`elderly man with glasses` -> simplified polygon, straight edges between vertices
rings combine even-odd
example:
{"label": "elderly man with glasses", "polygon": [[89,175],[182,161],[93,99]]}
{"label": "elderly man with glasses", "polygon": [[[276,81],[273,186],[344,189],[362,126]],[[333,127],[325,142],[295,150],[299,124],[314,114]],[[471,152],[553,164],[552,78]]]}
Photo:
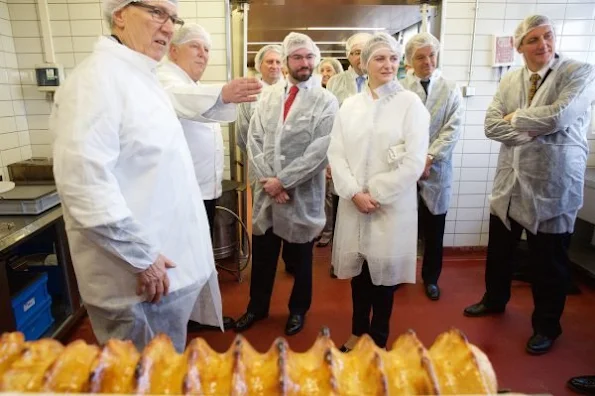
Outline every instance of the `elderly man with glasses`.
{"label": "elderly man with glasses", "polygon": [[[111,37],[101,37],[96,44],[93,53],[74,70],[57,93],[50,121],[50,129],[54,136],[54,175],[63,206],[65,225],[80,292],[98,342],[105,343],[109,338],[130,339],[140,350],[158,333],[168,334],[179,352],[185,348],[188,320],[200,313],[201,321],[222,325],[221,306],[207,218],[184,133],[170,99],[157,78],[156,66],[166,53],[174,32],[174,26],[184,24],[177,16],[176,0],[133,2],[126,0],[103,0],[103,14],[111,27]],[[205,108],[214,119],[217,108]],[[208,296],[197,303],[199,294]]]}

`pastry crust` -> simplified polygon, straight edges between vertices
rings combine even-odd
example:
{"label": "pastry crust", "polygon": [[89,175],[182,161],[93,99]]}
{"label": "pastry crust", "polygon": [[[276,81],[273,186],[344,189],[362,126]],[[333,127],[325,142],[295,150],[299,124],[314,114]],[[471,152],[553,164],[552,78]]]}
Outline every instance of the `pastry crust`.
{"label": "pastry crust", "polygon": [[441,393],[446,394],[471,394],[475,393],[488,394],[497,393],[497,381],[491,365],[483,353],[471,345],[460,331],[453,329],[438,336],[429,351],[437,376]]}
{"label": "pastry crust", "polygon": [[57,341],[46,339],[28,343],[18,333],[4,334],[0,340],[0,360],[6,369],[0,375],[0,391],[19,392],[91,393],[155,395],[182,394],[211,396],[228,395],[237,396],[276,395],[291,396],[390,395],[497,394],[496,376],[487,356],[475,346],[469,343],[462,333],[454,329],[440,335],[428,351],[411,330],[398,338],[389,352],[377,347],[368,335],[361,336],[352,351],[342,354],[332,342],[329,333],[325,328],[308,351],[301,353],[292,351],[285,339],[279,337],[265,353],[257,352],[240,334],[225,353],[217,353],[202,339],[193,340],[182,355],[177,353],[169,337],[162,334],[155,337],[140,354],[130,341],[110,340],[101,350],[80,340],[73,342],[65,348]]}
{"label": "pastry crust", "polygon": [[163,334],[159,334],[147,345],[140,359],[137,375],[137,382],[136,393],[140,395],[164,395],[175,394],[177,395],[182,393],[182,383],[187,369],[187,365],[182,355],[177,353],[170,338]]}
{"label": "pastry crust", "polygon": [[23,333],[5,333],[0,336],[0,379],[3,374],[20,355],[25,347],[25,341]]}
{"label": "pastry crust", "polygon": [[44,384],[45,375],[47,371],[63,351],[64,347],[57,341],[50,339],[43,339],[38,341],[26,343],[23,353],[15,360],[7,371],[2,375],[0,375],[0,391],[37,392],[41,390]]}
{"label": "pastry crust", "polygon": [[134,392],[136,385],[136,369],[141,355],[130,341],[113,340],[109,340],[96,359],[92,366],[89,391],[91,393],[129,394]]}
{"label": "pastry crust", "polygon": [[92,365],[99,353],[99,347],[87,344],[81,340],[77,340],[68,345],[62,352],[53,364],[51,368],[47,371],[43,388],[43,392],[70,393],[79,393],[88,391],[89,379]]}

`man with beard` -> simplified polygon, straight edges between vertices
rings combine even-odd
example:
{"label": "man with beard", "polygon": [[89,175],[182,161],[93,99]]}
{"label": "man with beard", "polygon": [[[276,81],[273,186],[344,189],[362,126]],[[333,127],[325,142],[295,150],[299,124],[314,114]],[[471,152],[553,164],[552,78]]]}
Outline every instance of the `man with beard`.
{"label": "man with beard", "polygon": [[251,172],[256,179],[253,202],[253,254],[249,304],[246,312],[236,323],[236,331],[244,331],[256,322],[268,316],[279,253],[282,245],[292,263],[286,263],[293,268],[295,280],[289,303],[289,317],[285,329],[285,335],[294,335],[301,331],[312,299],[312,255],[313,241],[325,225],[324,207],[326,154],[330,141],[330,133],[338,107],[338,101],[311,76],[320,59],[320,51],[308,36],[292,32],[283,41],[283,61],[289,72],[286,84],[273,86],[263,91],[251,121],[248,136],[248,155]]}

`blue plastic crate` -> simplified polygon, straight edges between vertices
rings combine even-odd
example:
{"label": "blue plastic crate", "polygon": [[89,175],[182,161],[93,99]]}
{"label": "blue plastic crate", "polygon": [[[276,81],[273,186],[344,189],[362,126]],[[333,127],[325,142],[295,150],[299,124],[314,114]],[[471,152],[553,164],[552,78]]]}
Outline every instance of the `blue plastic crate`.
{"label": "blue plastic crate", "polygon": [[30,316],[29,314],[27,321],[20,326],[17,326],[17,330],[23,333],[27,341],[39,340],[50,327],[54,323],[54,319],[51,313],[52,298],[48,296],[46,300],[38,302],[34,310]]}
{"label": "blue plastic crate", "polygon": [[[28,285],[11,298],[11,303],[15,318],[17,328],[29,321],[29,317],[35,314],[38,310],[38,306],[51,297],[48,295],[47,286],[48,277],[47,273],[38,273]],[[32,276],[30,274],[20,276]]]}

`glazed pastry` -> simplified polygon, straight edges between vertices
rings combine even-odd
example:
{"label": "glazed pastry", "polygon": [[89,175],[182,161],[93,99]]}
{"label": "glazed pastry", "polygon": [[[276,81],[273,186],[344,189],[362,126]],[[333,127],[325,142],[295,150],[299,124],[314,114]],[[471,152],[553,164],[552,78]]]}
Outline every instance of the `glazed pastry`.
{"label": "glazed pastry", "polygon": [[0,379],[2,375],[19,356],[25,347],[25,341],[23,333],[4,333],[0,338]]}
{"label": "glazed pastry", "polygon": [[337,381],[333,370],[336,366],[333,351],[337,352],[329,336],[328,332],[324,330],[322,336],[318,337],[311,349],[304,353],[299,353],[291,351],[283,339],[283,346],[287,354],[281,369],[285,374],[287,379],[285,389],[287,395],[337,395]]}
{"label": "glazed pastry", "polygon": [[187,365],[183,356],[177,353],[169,337],[161,333],[155,337],[146,347],[140,359],[137,376],[137,385],[136,394],[157,395],[182,394],[183,379],[187,370]]}
{"label": "glazed pastry", "polygon": [[47,392],[64,393],[83,393],[88,391],[89,378],[92,364],[96,359],[99,353],[99,347],[87,344],[81,340],[77,340],[67,346],[54,363],[51,368],[47,371],[43,391]]}
{"label": "glazed pastry", "polygon": [[497,385],[495,373],[486,355],[477,348],[469,344],[465,336],[459,331],[454,329],[439,335],[429,351],[439,383],[441,393],[448,394],[467,394],[472,393],[493,394],[497,393]]}
{"label": "glazed pastry", "polygon": [[428,352],[416,336],[412,330],[400,336],[394,343],[391,350],[384,359],[384,364],[385,370],[388,380],[388,394],[394,395],[407,394],[439,394],[439,385],[435,375],[433,366]]}
{"label": "glazed pastry", "polygon": [[473,345],[456,329],[440,335],[428,351],[411,331],[400,336],[389,351],[377,347],[369,336],[365,335],[360,338],[352,351],[342,354],[334,345],[327,330],[323,330],[311,348],[303,353],[293,352],[285,339],[278,338],[266,353],[259,353],[242,336],[238,336],[228,351],[220,354],[211,349],[203,338],[193,340],[182,355],[177,353],[169,337],[162,334],[154,338],[140,354],[130,341],[110,340],[102,350],[78,340],[63,348],[58,342],[46,339],[26,344],[18,333],[4,334],[0,340],[0,360],[6,369],[0,379],[0,390],[8,392],[105,393],[152,395],[185,394],[211,396],[225,395],[242,396],[271,395],[294,396],[387,395],[454,394],[497,394],[497,385],[495,373],[486,355]]}
{"label": "glazed pastry", "polygon": [[196,338],[190,343],[186,350],[187,368],[188,366],[187,374],[183,383],[183,394],[211,396],[238,394],[243,394],[239,391],[233,392],[231,391],[234,380],[234,374],[238,365],[239,354],[234,351],[239,348],[237,345],[242,340],[238,338],[232,347],[225,354],[220,354],[211,349],[204,339]]}
{"label": "glazed pastry", "polygon": [[141,355],[130,341],[113,340],[109,340],[93,364],[90,377],[89,393],[96,393],[129,394],[133,393],[136,387],[136,369]]}
{"label": "glazed pastry", "polygon": [[5,390],[24,392],[37,392],[42,389],[46,372],[62,352],[64,348],[59,342],[51,339],[43,339],[41,340],[27,343],[21,355],[4,374],[0,376],[0,391]]}

